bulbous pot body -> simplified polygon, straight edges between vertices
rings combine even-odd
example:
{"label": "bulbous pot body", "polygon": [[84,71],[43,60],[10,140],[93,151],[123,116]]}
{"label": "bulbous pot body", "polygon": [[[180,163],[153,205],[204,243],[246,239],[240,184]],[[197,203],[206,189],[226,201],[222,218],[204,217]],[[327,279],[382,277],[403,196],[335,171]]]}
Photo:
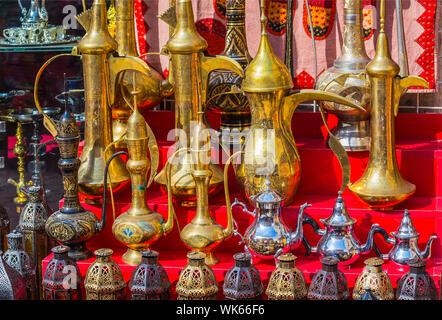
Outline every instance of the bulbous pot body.
{"label": "bulbous pot body", "polygon": [[268,176],[271,183],[271,189],[276,191],[284,196],[284,201],[285,205],[289,205],[299,185],[300,173],[300,158],[294,142],[287,139],[282,130],[280,123],[280,110],[283,98],[288,94],[288,90],[279,90],[269,93],[246,93],[250,105],[252,116],[252,121],[251,128],[244,144],[244,153],[240,162],[236,169],[236,178],[250,205],[252,203],[250,198],[267,188],[265,182]]}
{"label": "bulbous pot body", "polygon": [[419,236],[415,236],[417,237],[413,237],[406,239],[402,239],[394,236],[394,245],[388,254],[388,259],[397,265],[401,266],[406,265],[412,262],[416,262],[422,260],[423,260],[420,254],[420,251],[418,245],[418,240]]}

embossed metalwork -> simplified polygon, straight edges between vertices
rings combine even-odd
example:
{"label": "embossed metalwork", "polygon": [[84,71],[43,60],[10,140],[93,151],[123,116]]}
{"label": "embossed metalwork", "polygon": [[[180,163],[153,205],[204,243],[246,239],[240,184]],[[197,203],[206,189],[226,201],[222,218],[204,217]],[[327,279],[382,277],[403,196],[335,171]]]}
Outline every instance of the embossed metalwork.
{"label": "embossed metalwork", "polygon": [[390,236],[386,241],[394,245],[391,249],[388,254],[383,255],[383,259],[389,259],[394,263],[400,265],[407,265],[411,263],[429,259],[431,255],[431,248],[433,241],[438,237],[435,235],[431,235],[424,251],[420,251],[418,244],[419,235],[414,226],[413,222],[407,209],[405,209],[403,215],[400,225],[396,231],[391,232],[392,238]]}
{"label": "embossed metalwork", "polygon": [[[131,176],[132,190],[132,197],[131,206],[128,211],[123,213],[117,217],[112,226],[112,231],[116,239],[125,244],[128,248],[127,252],[122,256],[123,261],[131,265],[137,265],[141,263],[141,251],[146,250],[155,242],[164,236],[172,230],[174,222],[174,215],[170,210],[167,222],[162,215],[150,209],[147,204],[147,195],[146,191],[149,187],[157,171],[159,160],[159,155],[157,143],[154,134],[138,110],[137,97],[140,93],[136,88],[135,73],[133,82],[134,88],[132,93],[134,97],[134,110],[127,123],[127,135],[125,140],[129,153],[129,158],[126,165]],[[103,199],[103,206],[106,207],[106,201]],[[147,152],[149,149],[150,161],[149,161]],[[150,175],[148,178],[148,171],[150,171]]]}
{"label": "embossed metalwork", "polygon": [[205,258],[205,254],[203,252],[191,251],[187,255],[187,265],[181,270],[179,279],[176,287],[176,291],[178,295],[177,300],[216,300],[218,292],[218,284],[213,270],[204,262]]}
{"label": "embossed metalwork", "polygon": [[17,1],[21,10],[21,16],[20,18],[21,26],[7,28],[3,30],[3,35],[6,41],[2,40],[2,44],[17,45],[51,45],[74,41],[80,38],[78,37],[74,37],[66,34],[66,30],[63,25],[55,26],[48,23],[49,20],[48,13],[45,7],[45,0],[31,0],[28,10],[23,6],[20,0]]}
{"label": "embossed metalwork", "polygon": [[338,269],[339,260],[334,257],[321,257],[322,268],[313,277],[308,291],[307,298],[311,300],[345,300],[349,299],[349,291],[347,285],[347,281],[344,273]]}
{"label": "embossed metalwork", "polygon": [[[51,249],[54,255],[48,263],[44,272],[42,283],[44,300],[82,300],[82,276],[78,266],[74,260],[68,256],[70,248],[66,246],[58,246]],[[70,281],[69,286],[66,286],[66,277],[70,275]]]}
{"label": "embossed metalwork", "polygon": [[[80,203],[78,192],[78,169],[80,165],[80,161],[77,156],[80,139],[79,131],[75,119],[69,111],[66,102],[65,111],[58,123],[56,138],[60,151],[60,159],[58,164],[62,174],[64,193],[64,200],[63,207],[51,215],[47,220],[45,225],[45,229],[48,235],[53,239],[61,243],[70,247],[69,256],[75,260],[84,260],[89,258],[93,255],[87,248],[85,243],[94,235],[103,230],[106,222],[105,208],[100,220],[91,212],[84,209]],[[105,174],[108,173],[106,167]],[[106,174],[105,181],[108,179]]]}
{"label": "embossed metalwork", "polygon": [[328,112],[337,116],[339,120],[337,126],[333,132],[335,136],[341,143],[344,147],[346,151],[368,151],[370,144],[370,126],[369,122],[371,109],[370,102],[370,85],[365,73],[365,68],[370,60],[366,53],[363,35],[362,20],[363,16],[362,12],[363,6],[363,0],[346,0],[344,3],[344,28],[342,52],[341,56],[335,60],[334,66],[324,71],[318,78],[315,85],[316,89],[335,93],[348,98],[364,107],[365,111],[352,109],[344,105],[334,103],[320,102],[323,108]]}
{"label": "embossed metalwork", "polygon": [[3,258],[3,254],[4,253],[0,252],[0,300],[27,300],[27,294],[26,285],[25,281],[18,271],[8,265]]}
{"label": "embossed metalwork", "polygon": [[3,254],[3,258],[6,263],[11,267],[15,269],[22,276],[26,286],[27,298],[29,300],[39,300],[39,289],[37,285],[36,267],[31,258],[24,250],[23,245],[23,235],[15,230],[14,230],[7,235],[8,241],[8,250]]}
{"label": "embossed metalwork", "polygon": [[[207,107],[216,112],[221,116],[221,122],[218,131],[221,135],[224,130],[229,133],[233,130],[238,130],[238,139],[229,134],[230,140],[222,142],[229,146],[239,145],[241,141],[239,133],[250,128],[250,110],[247,98],[240,93],[236,94],[221,94],[231,91],[232,84],[240,88],[242,77],[233,72],[226,70],[215,70],[210,75],[208,89],[208,102]],[[223,55],[233,59],[239,63],[244,70],[252,59],[248,51],[247,45],[245,21],[245,13],[246,5],[245,0],[228,0],[226,3],[226,24],[227,30],[225,40],[225,47]]]}
{"label": "embossed metalwork", "polygon": [[247,253],[238,253],[233,256],[235,261],[235,265],[227,271],[223,286],[223,292],[226,299],[235,300],[256,300],[261,299],[264,289],[259,272],[256,267],[252,263],[252,256]]}
{"label": "embossed metalwork", "polygon": [[411,263],[409,271],[400,278],[397,283],[396,296],[396,300],[438,300],[438,294],[435,283],[433,279],[426,270],[426,261],[420,261]]}
{"label": "embossed metalwork", "polygon": [[[266,28],[267,19],[264,13],[264,1],[261,1],[261,38],[258,53],[246,69],[245,76],[241,87],[248,99],[252,115],[252,124],[244,145],[244,153],[236,169],[237,180],[247,199],[251,205],[251,197],[266,189],[265,182],[268,176],[271,182],[271,188],[284,196],[284,205],[290,205],[299,183],[300,177],[300,159],[292,133],[291,120],[295,110],[301,102],[313,100],[326,100],[360,108],[349,100],[338,95],[317,90],[307,90],[289,96],[289,92],[293,87],[293,83],[290,73],[285,65],[281,62],[272,49]],[[347,155],[337,140],[333,147],[341,164],[346,159],[346,164],[342,165],[344,174],[342,190],[346,188],[346,183],[349,179],[350,173],[350,168]]]}
{"label": "embossed metalwork", "polygon": [[[192,124],[197,123],[198,113],[206,110],[208,79],[210,72],[219,69],[229,70],[241,76],[243,71],[239,63],[232,59],[224,56],[211,57],[206,54],[208,44],[198,33],[195,25],[191,0],[179,0],[177,4],[177,23],[175,32],[163,48],[163,52],[168,54],[170,58],[170,71],[168,80],[174,85],[175,109],[175,127],[176,131],[175,142],[175,150],[186,150],[179,154],[180,158],[171,165],[172,189],[172,194],[181,205],[190,206],[196,206],[196,183],[192,176],[192,167],[193,155],[190,149],[194,134]],[[209,179],[209,195],[220,190],[223,179],[222,169],[210,161],[209,169],[212,173]],[[165,168],[155,177],[155,182],[161,185],[164,192],[167,187]],[[167,19],[168,23],[174,19]]]}
{"label": "embossed metalwork", "polygon": [[305,299],[307,294],[307,290],[305,278],[301,270],[300,270],[293,264],[296,258],[293,254],[289,253],[278,257],[279,263],[276,269],[272,272],[266,292],[266,294],[270,300],[298,300]]}
{"label": "embossed metalwork", "polygon": [[382,270],[383,260],[379,258],[370,258],[363,261],[366,265],[363,271],[358,277],[355,283],[352,296],[354,300],[358,300],[367,292],[374,296],[376,300],[394,300],[394,293],[391,281],[386,271]]}
{"label": "embossed metalwork", "polygon": [[147,250],[142,252],[142,262],[133,270],[129,284],[129,289],[131,293],[131,300],[170,300],[170,289],[171,285],[167,274],[164,268],[158,261],[159,253],[153,250]]}
{"label": "embossed metalwork", "polygon": [[379,257],[381,254],[374,241],[374,234],[379,233],[383,236],[385,240],[388,238],[388,233],[377,224],[373,224],[370,228],[365,245],[360,243],[354,232],[354,226],[356,223],[356,219],[350,217],[340,191],[332,213],[327,219],[320,218],[320,221],[325,225],[325,229],[321,229],[316,225],[314,228],[316,233],[322,235],[316,247],[311,248],[311,251],[317,252],[322,256],[327,257],[332,256],[337,258],[341,265],[348,265],[354,262],[362,255],[368,254],[373,249]]}
{"label": "embossed metalwork", "polygon": [[[307,203],[301,206],[298,215],[298,221],[296,231],[291,231],[285,222],[282,215],[283,197],[277,192],[270,189],[270,179],[266,180],[267,189],[254,196],[252,200],[256,209],[252,212],[248,211],[246,205],[236,200],[231,206],[239,205],[243,207],[243,211],[253,216],[254,220],[247,229],[244,236],[245,250],[254,256],[264,259],[275,259],[282,254],[286,253],[297,248],[304,240],[303,231],[303,224],[311,220],[304,220],[304,209],[312,205]],[[306,249],[311,248],[308,245]]]}
{"label": "embossed metalwork", "polygon": [[363,202],[367,204],[371,209],[382,210],[390,210],[398,204],[404,201],[415,192],[416,186],[403,178],[399,170],[396,154],[395,131],[395,118],[397,114],[401,95],[409,86],[422,86],[428,88],[428,82],[417,76],[399,77],[400,68],[391,58],[387,37],[385,33],[385,0],[381,0],[380,7],[380,32],[378,37],[375,57],[367,66],[366,70],[370,83],[371,91],[371,138],[369,162],[365,171],[359,180],[349,185],[349,189]]}
{"label": "embossed metalwork", "polygon": [[85,276],[84,284],[86,291],[86,300],[125,300],[125,289],[126,285],[121,271],[118,265],[111,257],[113,250],[109,249],[99,249],[94,252],[96,259],[89,267]]}
{"label": "embossed metalwork", "polygon": [[[147,110],[157,105],[161,99],[170,95],[173,93],[173,89],[169,82],[163,80],[162,76],[159,72],[152,68],[142,59],[138,57],[135,34],[134,9],[134,0],[115,0],[115,39],[118,44],[117,52],[120,58],[127,58],[126,60],[131,62],[130,66],[137,65],[137,70],[127,70],[121,71],[120,64],[120,59],[110,60],[110,78],[111,86],[112,122],[113,140],[117,149],[127,148],[126,141],[120,139],[127,130],[127,121],[132,112],[125,101],[124,94],[129,92],[133,85],[133,76],[136,75],[137,83],[137,90],[140,91],[138,98],[138,106],[142,114]],[[119,63],[112,63],[115,61]]]}

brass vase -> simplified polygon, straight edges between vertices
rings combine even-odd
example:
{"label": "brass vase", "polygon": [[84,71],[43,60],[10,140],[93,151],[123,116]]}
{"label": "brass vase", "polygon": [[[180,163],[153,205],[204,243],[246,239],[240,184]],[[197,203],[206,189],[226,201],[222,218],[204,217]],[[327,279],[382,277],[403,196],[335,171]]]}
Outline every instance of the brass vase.
{"label": "brass vase", "polygon": [[89,267],[85,276],[84,283],[86,294],[86,300],[125,300],[125,291],[126,285],[121,271],[118,265],[111,257],[113,250],[109,249],[99,249],[94,252],[96,259]]}
{"label": "brass vase", "polygon": [[157,105],[163,97],[169,96],[173,93],[172,86],[164,80],[161,74],[147,64],[143,59],[139,58],[136,46],[134,19],[134,0],[115,0],[115,7],[116,14],[115,19],[116,34],[115,39],[118,44],[117,52],[120,57],[129,57],[134,64],[138,64],[140,69],[144,68],[144,72],[132,70],[126,70],[120,73],[116,74],[119,69],[120,60],[110,60],[116,62],[110,64],[110,75],[111,83],[116,83],[112,90],[114,94],[111,96],[112,102],[112,122],[113,140],[117,149],[127,148],[125,140],[118,141],[127,130],[127,123],[128,119],[131,114],[131,110],[126,103],[123,95],[127,94],[131,89],[133,85],[133,77],[136,76],[137,82],[137,90],[140,91],[138,98],[138,106],[141,113]]}
{"label": "brass vase", "polygon": [[371,138],[369,162],[365,171],[360,179],[354,183],[349,185],[349,189],[363,202],[367,204],[371,209],[380,210],[390,210],[395,206],[410,197],[416,191],[416,186],[403,178],[399,170],[396,154],[395,131],[395,118],[397,114],[401,95],[409,86],[422,86],[428,88],[428,83],[422,78],[413,76],[399,77],[400,68],[392,59],[390,54],[387,36],[384,29],[385,25],[385,0],[382,0],[380,6],[380,31],[377,41],[377,47],[375,57],[367,66],[366,71],[370,81],[371,93]]}
{"label": "brass vase", "polygon": [[[207,55],[207,43],[198,33],[195,26],[191,0],[178,0],[175,32],[164,47],[162,51],[170,56],[170,69],[169,80],[174,87],[175,107],[175,151],[185,150],[185,152],[180,152],[178,160],[171,164],[172,194],[182,206],[196,206],[196,184],[192,176],[192,155],[190,149],[191,139],[193,135],[192,126],[197,123],[198,111],[206,111],[208,80],[210,72],[219,69],[226,69],[242,76],[242,68],[235,60],[222,56],[211,57]],[[212,173],[209,179],[209,195],[219,191],[223,180],[223,175],[220,167],[210,162],[209,169]],[[155,182],[159,184],[166,194],[166,180],[165,167],[155,178]],[[174,10],[167,11],[173,14],[169,22],[173,25]]]}
{"label": "brass vase", "polygon": [[344,28],[342,52],[341,56],[334,61],[334,66],[324,71],[318,78],[316,82],[315,88],[321,90],[338,94],[351,100],[359,104],[366,110],[364,111],[350,108],[341,104],[324,102],[320,102],[323,108],[328,112],[337,116],[339,120],[336,129],[332,132],[344,147],[346,151],[368,151],[370,144],[370,126],[369,122],[370,116],[370,82],[366,79],[365,70],[366,66],[370,60],[366,53],[363,32],[362,22],[363,16],[362,12],[363,4],[363,0],[345,0],[344,5]]}
{"label": "brass vase", "polygon": [[[301,168],[300,159],[292,133],[291,124],[293,113],[301,102],[313,100],[323,100],[335,102],[354,107],[359,107],[353,102],[336,94],[315,90],[308,90],[295,94],[289,95],[290,89],[294,86],[290,73],[285,65],[281,62],[272,49],[266,28],[267,18],[264,12],[264,1],[261,1],[261,38],[258,53],[246,69],[241,89],[245,92],[250,104],[252,119],[251,127],[245,143],[241,160],[236,169],[236,175],[239,184],[250,204],[253,196],[266,189],[265,180],[269,177],[271,184],[271,188],[282,195],[286,206],[290,204],[299,184]],[[346,153],[337,140],[333,149],[340,160],[347,157]],[[343,169],[344,178],[342,188],[345,188],[350,175],[350,167],[346,165]]]}
{"label": "brass vase", "polygon": [[278,257],[279,262],[276,269],[272,272],[266,292],[266,294],[270,300],[298,300],[305,299],[307,292],[306,282],[303,273],[293,264],[296,258],[291,252]]}
{"label": "brass vase", "polygon": [[364,292],[368,291],[374,296],[376,300],[394,300],[394,294],[391,281],[386,271],[382,270],[383,260],[379,258],[370,258],[363,261],[366,265],[363,271],[358,277],[356,281],[352,296],[354,300],[359,300],[364,293]]}
{"label": "brass vase", "polygon": [[218,284],[213,270],[204,262],[205,258],[205,254],[201,252],[191,251],[187,255],[187,265],[181,270],[179,279],[176,287],[176,291],[178,295],[177,300],[216,300],[218,291]]}
{"label": "brass vase", "polygon": [[[134,97],[134,110],[127,123],[127,135],[125,140],[129,153],[129,158],[127,162],[127,168],[131,175],[132,191],[132,197],[131,206],[128,211],[121,214],[114,222],[112,227],[112,231],[116,239],[128,247],[127,252],[122,256],[123,261],[131,265],[137,265],[141,263],[141,251],[147,250],[151,245],[172,230],[174,221],[173,213],[170,210],[167,223],[162,215],[151,210],[147,204],[147,196],[146,192],[156,174],[159,160],[159,155],[157,143],[154,135],[150,128],[139,111],[137,105],[137,99]],[[134,78],[134,90],[133,95],[137,96],[140,92],[135,89],[136,86]],[[151,163],[148,158],[148,149],[150,155]],[[148,171],[150,171],[150,176],[148,179]]]}
{"label": "brass vase", "polygon": [[[241,87],[242,77],[231,71],[227,70],[215,70],[210,75],[208,89],[208,108],[218,113],[221,117],[221,122],[218,131],[222,138],[224,146],[237,147],[237,149],[242,141],[240,133],[243,131],[249,129],[251,120],[249,104],[246,97],[241,94],[222,94],[231,91],[231,86]],[[227,30],[225,40],[225,47],[223,55],[237,61],[244,70],[252,59],[248,51],[247,45],[245,21],[245,15],[246,5],[245,0],[228,0],[226,3],[226,22]],[[224,133],[228,139],[224,139]]]}

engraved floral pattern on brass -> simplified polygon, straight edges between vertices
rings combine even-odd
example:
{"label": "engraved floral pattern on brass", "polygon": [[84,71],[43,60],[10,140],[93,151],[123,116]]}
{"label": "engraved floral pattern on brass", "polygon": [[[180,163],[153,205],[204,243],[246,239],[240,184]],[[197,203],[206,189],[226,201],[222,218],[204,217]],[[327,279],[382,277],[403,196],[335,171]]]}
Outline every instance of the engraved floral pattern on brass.
{"label": "engraved floral pattern on brass", "polygon": [[346,0],[344,3],[344,28],[342,52],[341,56],[334,61],[334,66],[321,73],[316,82],[315,88],[317,89],[338,94],[347,98],[361,105],[365,111],[350,108],[344,105],[322,101],[320,102],[324,109],[328,112],[336,115],[339,120],[336,129],[332,132],[344,147],[346,151],[368,151],[370,143],[370,127],[369,123],[370,115],[370,84],[366,78],[365,72],[365,68],[370,60],[366,53],[362,25],[363,16],[362,12],[363,0]]}
{"label": "engraved floral pattern on brass", "polygon": [[394,300],[394,293],[391,281],[386,271],[382,270],[383,260],[376,257],[367,259],[363,262],[367,265],[366,266],[363,271],[358,277],[356,281],[352,296],[354,300],[359,300],[364,293],[368,290],[375,298],[377,300]]}
{"label": "engraved floral pattern on brass", "polygon": [[170,289],[171,285],[167,274],[164,268],[158,261],[159,253],[153,250],[147,250],[142,252],[142,261],[133,271],[129,284],[129,289],[131,292],[131,296],[132,300],[166,300],[170,299]]}
{"label": "engraved floral pattern on brass", "polygon": [[218,284],[213,270],[204,262],[205,258],[205,253],[194,251],[190,251],[187,255],[187,265],[181,270],[179,279],[176,287],[176,291],[178,295],[177,300],[216,300],[218,292]]}
{"label": "engraved floral pattern on brass", "polygon": [[86,291],[86,300],[125,300],[125,290],[126,284],[119,266],[111,257],[113,250],[109,249],[99,249],[94,252],[96,259],[89,267],[85,276],[84,284]]}
{"label": "engraved floral pattern on brass", "polygon": [[298,300],[305,299],[307,292],[306,282],[303,273],[293,264],[296,258],[293,254],[289,253],[278,257],[279,263],[276,269],[272,272],[266,292],[266,294],[270,300]]}
{"label": "engraved floral pattern on brass", "polygon": [[349,292],[345,275],[342,271],[338,270],[338,266],[339,260],[334,257],[321,257],[322,268],[314,275],[309,288],[307,296],[308,300],[345,300],[349,299]]}
{"label": "engraved floral pattern on brass", "polygon": [[[244,153],[239,164],[236,169],[237,180],[247,199],[251,205],[251,197],[266,189],[265,182],[268,176],[271,182],[271,188],[284,196],[284,206],[290,205],[299,184],[301,171],[299,154],[293,136],[291,125],[292,116],[295,110],[301,102],[313,100],[323,100],[335,102],[358,108],[354,102],[335,94],[316,90],[307,90],[294,94],[288,94],[293,87],[293,83],[290,73],[287,68],[274,53],[266,28],[267,19],[264,13],[265,2],[261,0],[261,38],[258,52],[245,71],[245,75],[241,88],[245,93],[249,102],[252,116],[252,124],[244,145]],[[338,153],[338,158],[342,164],[342,158],[349,160],[344,150],[333,151]],[[343,175],[349,179],[350,169],[349,165],[343,165]],[[348,180],[344,178],[343,185]],[[345,184],[340,188],[346,188]]]}
{"label": "engraved floral pattern on brass", "polygon": [[[221,134],[223,130],[232,130],[236,129],[240,131],[248,129],[250,125],[250,108],[246,97],[241,94],[228,94],[222,95],[222,93],[230,92],[232,85],[240,87],[242,81],[241,77],[233,72],[226,70],[215,70],[210,75],[208,90],[208,108],[213,110],[221,116],[221,122],[218,130]],[[228,0],[226,3],[226,24],[227,28],[225,40],[225,47],[223,55],[231,58],[238,62],[244,70],[252,59],[248,51],[246,35],[245,18],[246,0]],[[228,145],[238,144],[242,141],[239,139],[233,139],[228,141]]]}
{"label": "engraved floral pattern on brass", "polygon": [[367,204],[371,209],[380,210],[390,210],[398,204],[410,197],[416,191],[416,186],[403,178],[400,173],[396,155],[395,130],[395,118],[397,114],[401,95],[409,86],[422,86],[428,88],[428,82],[417,76],[399,77],[400,68],[391,58],[387,37],[385,33],[385,0],[380,2],[380,32],[378,37],[375,57],[367,66],[366,70],[369,78],[371,90],[371,138],[369,162],[365,171],[360,179],[354,183],[349,185],[349,189],[363,202]]}
{"label": "engraved floral pattern on brass", "polygon": [[396,300],[438,300],[438,294],[434,280],[426,270],[426,261],[418,261],[410,264],[410,270],[400,278],[397,283],[396,296]]}
{"label": "engraved floral pattern on brass", "polygon": [[235,261],[235,265],[227,271],[223,286],[224,295],[226,299],[235,300],[254,300],[261,299],[264,289],[258,269],[252,264],[252,255],[248,253],[238,253],[233,256]]}
{"label": "engraved floral pattern on brass", "polygon": [[[176,131],[175,142],[175,151],[182,150],[186,151],[179,154],[179,158],[171,166],[171,180],[172,194],[181,205],[190,206],[196,206],[196,183],[192,175],[193,156],[190,149],[192,139],[195,135],[191,126],[197,122],[198,112],[206,112],[208,79],[210,72],[219,69],[229,70],[241,76],[243,71],[239,63],[234,60],[224,56],[213,57],[206,55],[207,43],[197,32],[195,24],[191,0],[178,0],[177,7],[175,32],[164,47],[162,51],[170,56],[170,73],[168,79],[174,87],[175,107],[175,127]],[[220,190],[223,179],[223,174],[221,168],[210,160],[209,169],[212,173],[209,179],[209,195]],[[162,190],[166,193],[166,187],[167,181],[164,167],[156,177],[155,181],[162,186]],[[172,19],[166,19],[171,23]]]}
{"label": "engraved floral pattern on brass", "polygon": [[18,271],[23,278],[25,282],[27,295],[28,300],[39,300],[39,289],[37,285],[36,267],[31,258],[24,250],[23,245],[23,236],[19,231],[14,230],[9,234],[7,235],[8,241],[8,250],[3,254],[3,258],[6,263],[11,267]]}
{"label": "engraved floral pattern on brass", "polygon": [[[54,255],[47,265],[44,274],[42,282],[44,300],[82,300],[82,293],[81,288],[83,279],[78,266],[75,261],[68,256],[70,248],[66,246],[58,246],[51,249]],[[66,287],[65,281],[67,275],[67,271],[72,277],[72,281],[70,286]]]}

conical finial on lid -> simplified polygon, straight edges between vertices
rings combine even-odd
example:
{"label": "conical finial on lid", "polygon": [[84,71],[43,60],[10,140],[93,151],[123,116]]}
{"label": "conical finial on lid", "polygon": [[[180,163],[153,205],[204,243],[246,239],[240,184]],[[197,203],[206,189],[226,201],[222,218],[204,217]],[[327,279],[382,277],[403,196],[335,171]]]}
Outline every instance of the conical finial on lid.
{"label": "conical finial on lid", "polygon": [[327,225],[334,226],[345,226],[352,225],[356,223],[356,220],[350,217],[348,213],[347,208],[342,197],[342,191],[339,191],[338,194],[338,198],[337,198],[331,216],[326,219],[320,219],[320,221]]}
{"label": "conical finial on lid", "polygon": [[395,236],[402,239],[406,239],[416,237],[420,236],[419,235],[419,234],[416,230],[412,221],[409,213],[407,209],[405,209],[403,215],[400,225],[397,231],[392,233]]}
{"label": "conical finial on lid", "polygon": [[245,71],[245,77],[242,83],[242,90],[245,92],[273,92],[279,90],[288,90],[293,87],[293,83],[290,72],[280,59],[276,55],[273,50],[269,40],[267,30],[266,31],[267,18],[265,14],[265,4],[264,0],[260,0],[261,14],[261,37],[259,49],[255,57]]}
{"label": "conical finial on lid", "polygon": [[376,53],[372,61],[368,64],[366,69],[369,76],[379,78],[384,77],[388,77],[392,78],[398,75],[400,71],[400,68],[398,64],[392,60],[389,48],[387,36],[385,32],[385,0],[381,0],[380,7],[380,30],[377,41],[376,49]]}

